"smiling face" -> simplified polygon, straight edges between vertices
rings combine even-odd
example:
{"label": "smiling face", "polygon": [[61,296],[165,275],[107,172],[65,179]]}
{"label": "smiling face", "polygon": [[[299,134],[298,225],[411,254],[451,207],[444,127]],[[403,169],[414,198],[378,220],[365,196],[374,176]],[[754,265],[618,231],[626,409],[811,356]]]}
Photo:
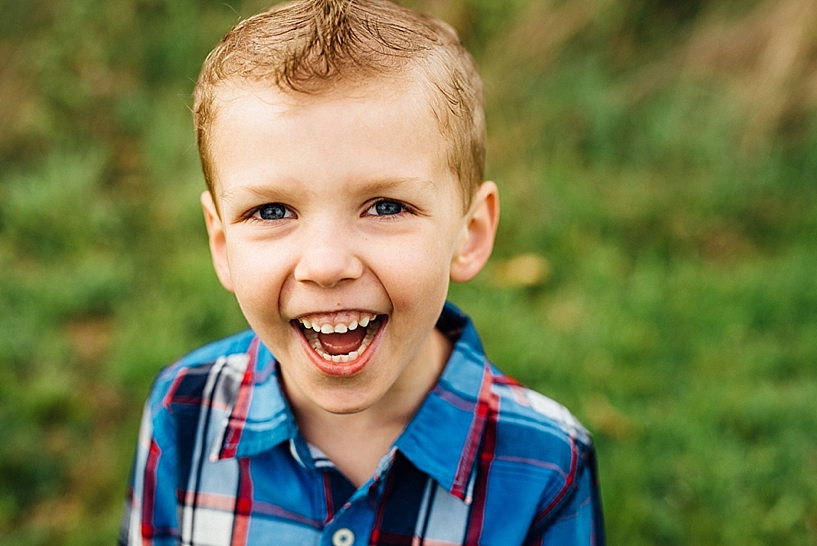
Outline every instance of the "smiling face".
{"label": "smiling face", "polygon": [[249,323],[279,361],[285,387],[294,405],[311,404],[331,413],[351,413],[407,397],[423,397],[433,385],[448,355],[447,341],[433,328],[446,298],[449,280],[466,281],[476,274],[490,255],[497,216],[496,188],[491,182],[482,186],[465,215],[458,182],[446,164],[446,145],[420,84],[395,85],[376,82],[319,95],[298,95],[263,86],[236,86],[222,90],[212,136],[214,170],[216,174],[215,203],[207,191],[202,197],[215,267],[222,284],[235,295]]}

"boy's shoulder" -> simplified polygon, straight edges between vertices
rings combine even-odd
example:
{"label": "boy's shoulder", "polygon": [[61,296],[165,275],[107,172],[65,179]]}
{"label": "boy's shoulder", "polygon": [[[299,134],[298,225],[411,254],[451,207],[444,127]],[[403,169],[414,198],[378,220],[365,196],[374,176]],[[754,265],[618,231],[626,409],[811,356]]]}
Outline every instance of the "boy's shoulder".
{"label": "boy's shoulder", "polygon": [[181,399],[190,400],[201,394],[213,373],[232,375],[243,375],[248,363],[254,352],[258,351],[258,339],[255,333],[249,329],[206,344],[188,353],[159,371],[152,386],[149,403],[156,409],[159,405],[168,405]]}
{"label": "boy's shoulder", "polygon": [[492,378],[490,391],[495,410],[489,418],[495,426],[490,448],[491,465],[502,475],[523,476],[532,484],[540,484],[546,490],[558,491],[574,482],[579,474],[595,467],[595,448],[591,434],[565,406],[506,375],[489,363]]}
{"label": "boy's shoulder", "polygon": [[486,511],[506,514],[510,511],[545,525],[562,507],[593,500],[592,485],[595,481],[595,451],[590,434],[564,406],[509,377],[488,360],[473,324],[467,317],[448,305],[437,326],[457,343],[441,378],[398,443],[400,449],[415,466],[430,475],[453,495],[467,498],[472,485],[478,488],[484,479]]}
{"label": "boy's shoulder", "polygon": [[591,435],[578,419],[562,404],[530,388],[492,366],[494,377],[492,392],[498,397],[501,410],[499,413],[501,422],[523,430],[528,434],[541,433],[544,437],[552,439],[558,438],[568,442],[572,439],[584,445],[592,444]]}

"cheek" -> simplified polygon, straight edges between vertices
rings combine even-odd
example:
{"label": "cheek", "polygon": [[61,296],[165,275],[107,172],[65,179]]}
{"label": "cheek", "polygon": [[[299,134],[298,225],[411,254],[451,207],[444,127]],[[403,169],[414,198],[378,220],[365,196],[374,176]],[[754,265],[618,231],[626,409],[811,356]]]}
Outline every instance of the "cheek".
{"label": "cheek", "polygon": [[280,291],[282,271],[280,261],[277,265],[273,257],[275,253],[249,249],[241,249],[230,254],[229,259],[231,272],[236,297],[245,314],[249,313],[254,315],[267,311],[277,311],[278,295]]}
{"label": "cheek", "polygon": [[392,244],[373,258],[375,264],[372,269],[389,292],[395,306],[411,306],[422,302],[423,305],[430,304],[430,300],[444,299],[447,292],[449,276],[450,260],[449,253],[437,242],[429,244]]}

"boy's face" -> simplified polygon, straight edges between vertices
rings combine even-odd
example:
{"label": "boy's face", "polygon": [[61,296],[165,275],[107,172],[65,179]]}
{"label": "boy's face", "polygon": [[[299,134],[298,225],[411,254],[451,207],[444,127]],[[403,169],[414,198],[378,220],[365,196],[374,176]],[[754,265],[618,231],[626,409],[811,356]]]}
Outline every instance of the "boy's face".
{"label": "boy's face", "polygon": [[465,216],[458,182],[446,163],[446,146],[421,85],[398,86],[374,83],[315,96],[295,95],[264,86],[235,86],[221,92],[212,138],[216,206],[208,192],[202,196],[216,271],[223,285],[234,293],[249,323],[280,362],[283,380],[291,399],[313,404],[332,413],[351,413],[370,408],[376,403],[423,387],[445,362],[447,347],[434,327],[446,297],[449,279],[466,281],[476,274],[490,255],[497,214],[496,186],[484,184]]}

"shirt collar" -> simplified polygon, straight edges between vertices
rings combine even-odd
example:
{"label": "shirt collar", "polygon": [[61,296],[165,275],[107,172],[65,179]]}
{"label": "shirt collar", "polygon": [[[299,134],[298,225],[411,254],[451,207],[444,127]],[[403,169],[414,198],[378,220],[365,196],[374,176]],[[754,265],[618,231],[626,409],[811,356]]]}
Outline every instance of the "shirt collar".
{"label": "shirt collar", "polygon": [[484,430],[491,396],[492,374],[478,335],[469,318],[448,302],[436,326],[454,342],[454,349],[439,381],[429,394],[412,420],[396,442],[397,449],[419,469],[428,474],[452,494],[466,501],[470,500],[470,485]]}
{"label": "shirt collar", "polygon": [[[450,303],[446,304],[436,326],[454,342],[454,349],[440,379],[396,442],[395,447],[420,470],[428,474],[454,495],[467,501],[476,460],[485,425],[492,381],[492,374],[476,331],[469,318]],[[253,342],[246,376],[237,394],[237,400],[248,400],[245,404],[236,404],[227,425],[218,458],[246,457],[259,454],[298,436],[297,426],[279,384],[275,359],[261,342]]]}

